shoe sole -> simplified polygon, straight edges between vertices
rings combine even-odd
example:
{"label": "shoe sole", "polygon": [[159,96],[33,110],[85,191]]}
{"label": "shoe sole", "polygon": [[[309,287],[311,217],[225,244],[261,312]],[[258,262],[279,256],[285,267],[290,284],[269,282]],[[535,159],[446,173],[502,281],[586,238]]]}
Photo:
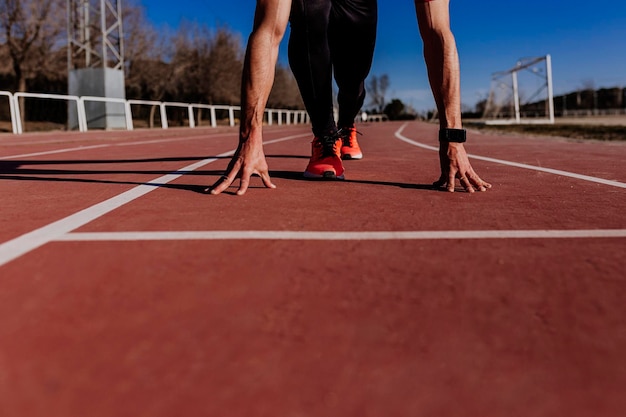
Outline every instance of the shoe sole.
{"label": "shoe sole", "polygon": [[331,180],[341,180],[345,179],[345,175],[343,174],[339,176],[337,176],[334,172],[330,171],[326,171],[321,175],[317,174],[313,174],[307,171],[306,170],[303,174],[304,177],[310,179]]}
{"label": "shoe sole", "polygon": [[343,160],[359,160],[363,158],[363,156],[362,154],[354,155],[349,154],[345,154],[340,158]]}

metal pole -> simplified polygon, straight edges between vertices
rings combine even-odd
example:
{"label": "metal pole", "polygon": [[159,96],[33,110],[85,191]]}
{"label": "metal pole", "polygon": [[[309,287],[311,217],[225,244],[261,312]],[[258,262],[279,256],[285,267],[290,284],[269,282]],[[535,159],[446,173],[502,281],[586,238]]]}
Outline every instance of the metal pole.
{"label": "metal pole", "polygon": [[518,86],[517,71],[513,71],[512,74],[513,90],[514,96],[515,118],[516,123],[519,124],[521,123],[520,116],[520,108],[519,97]]}
{"label": "metal pole", "polygon": [[550,123],[554,124],[555,121],[554,114],[553,91],[552,74],[551,56],[548,54],[546,57],[547,84],[548,90],[548,111]]}
{"label": "metal pole", "polygon": [[103,68],[108,68],[107,47],[108,47],[107,42],[108,37],[107,30],[106,7],[105,0],[100,0],[100,11],[101,31],[102,63]]}
{"label": "metal pole", "polygon": [[85,65],[87,68],[91,66],[91,58],[92,52],[90,30],[90,7],[89,2],[86,0],[83,3],[83,13],[84,19],[81,19],[81,34],[85,47],[86,62]]}
{"label": "metal pole", "polygon": [[123,30],[122,7],[122,0],[118,0],[117,3],[118,30],[119,44],[119,48],[120,60],[119,64],[120,66],[119,70],[124,70],[124,59],[125,55],[124,42]]}

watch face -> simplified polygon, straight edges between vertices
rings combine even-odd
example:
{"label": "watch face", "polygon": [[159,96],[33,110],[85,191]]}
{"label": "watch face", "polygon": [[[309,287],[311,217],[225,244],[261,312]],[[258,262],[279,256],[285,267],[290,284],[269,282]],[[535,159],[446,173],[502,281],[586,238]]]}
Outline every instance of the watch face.
{"label": "watch face", "polygon": [[466,131],[463,129],[449,129],[441,129],[439,135],[439,140],[442,141],[453,142],[457,142],[461,143],[466,141]]}

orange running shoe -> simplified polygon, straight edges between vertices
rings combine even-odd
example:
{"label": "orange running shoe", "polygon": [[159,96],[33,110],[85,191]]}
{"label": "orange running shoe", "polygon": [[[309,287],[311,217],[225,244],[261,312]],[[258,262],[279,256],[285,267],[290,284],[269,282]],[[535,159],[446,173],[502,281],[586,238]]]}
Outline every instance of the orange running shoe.
{"label": "orange running shoe", "polygon": [[308,165],[304,173],[304,177],[308,178],[339,179],[344,179],[344,168],[340,156],[340,148],[343,140],[336,134],[326,136],[321,137],[315,137],[312,143],[312,155]]}
{"label": "orange running shoe", "polygon": [[345,160],[357,159],[362,159],[363,155],[360,147],[357,140],[357,131],[355,127],[349,127],[340,129],[339,134],[342,139],[341,154],[341,158]]}

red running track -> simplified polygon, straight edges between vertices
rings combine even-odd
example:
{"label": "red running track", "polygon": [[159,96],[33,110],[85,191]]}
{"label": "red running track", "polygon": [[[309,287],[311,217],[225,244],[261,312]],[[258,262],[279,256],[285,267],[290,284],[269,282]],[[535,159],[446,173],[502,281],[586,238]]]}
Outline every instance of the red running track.
{"label": "red running track", "polygon": [[438,175],[436,125],[384,123],[359,126],[365,159],[346,162],[346,181],[305,181],[301,176],[310,152],[309,127],[267,127],[265,148],[276,190],[265,189],[257,177],[245,197],[201,193],[221,175],[237,142],[236,128],[150,131],[30,134],[0,137],[0,191],[3,196],[0,220],[0,416],[130,416],[515,416],[622,417],[626,408],[626,286],[624,253],[626,248],[626,144],[471,133],[467,148],[475,170],[495,187],[486,193],[445,193],[429,186]]}

